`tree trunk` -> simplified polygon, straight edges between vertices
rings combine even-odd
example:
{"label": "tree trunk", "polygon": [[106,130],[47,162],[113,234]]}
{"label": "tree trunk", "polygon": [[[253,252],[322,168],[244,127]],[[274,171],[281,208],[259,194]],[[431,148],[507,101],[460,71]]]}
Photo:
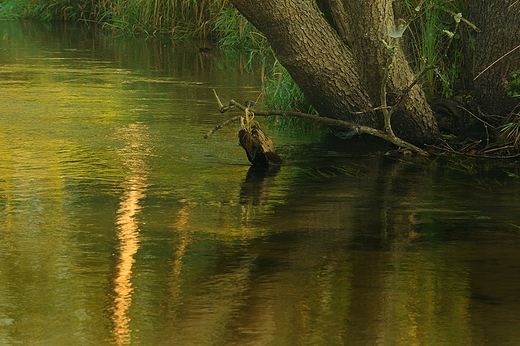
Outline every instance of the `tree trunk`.
{"label": "tree trunk", "polygon": [[[391,38],[387,35],[395,26],[394,12],[392,6],[393,0],[384,0],[374,1],[330,0],[332,12],[336,23],[345,23],[347,30],[340,33],[353,51],[357,64],[360,68],[361,79],[373,102],[377,103],[380,97],[382,80],[384,71],[383,67],[387,64],[388,55],[381,40],[389,41]],[[423,90],[419,84],[411,90],[393,119],[394,132],[400,137],[415,143],[422,141],[433,141],[438,138],[437,125],[432,112],[426,100]],[[403,49],[399,49],[390,74],[387,88],[390,104],[406,88],[414,81],[414,75],[405,58]],[[425,134],[430,134],[430,138],[424,138]]]}
{"label": "tree trunk", "polygon": [[[328,23],[317,7],[314,0],[231,0],[237,9],[266,36],[280,62],[287,70],[320,115],[349,121],[382,129],[382,114],[370,110],[380,105],[380,93],[382,77],[387,63],[387,54],[382,39],[390,39],[386,34],[394,25],[394,20],[391,0],[372,1],[330,0],[329,4],[336,20],[339,33]],[[437,125],[433,114],[426,101],[420,86],[414,86],[393,119],[394,132],[403,139],[418,145],[434,141],[438,134]],[[390,106],[392,102],[413,80],[413,75],[401,51],[397,53],[389,78],[388,87]]]}
{"label": "tree trunk", "polygon": [[[510,73],[520,69],[520,47],[506,56],[503,56],[520,44],[520,2],[513,0],[472,0],[466,2],[465,17],[479,28],[481,32],[471,32],[465,46],[465,68],[467,85],[470,90],[474,90],[474,95],[485,113],[505,115],[509,113],[520,100],[508,97],[502,84],[504,79],[511,78]],[[478,76],[484,70],[482,74]]]}

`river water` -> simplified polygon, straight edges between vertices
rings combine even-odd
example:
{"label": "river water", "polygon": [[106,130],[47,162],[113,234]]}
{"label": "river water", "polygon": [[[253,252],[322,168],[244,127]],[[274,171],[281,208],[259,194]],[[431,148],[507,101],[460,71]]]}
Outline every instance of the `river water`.
{"label": "river water", "polygon": [[432,161],[374,153],[366,139],[343,142],[309,132],[266,127],[285,163],[269,170],[251,168],[237,143],[236,126],[224,128],[205,140],[202,136],[217,123],[237,113],[220,115],[212,89],[217,90],[222,99],[256,100],[261,90],[260,72],[244,67],[246,58],[215,51],[200,53],[196,44],[175,45],[168,41],[107,37],[97,30],[5,20],[0,23],[0,277],[0,345],[504,345],[517,345],[520,341],[520,191],[518,166],[498,167],[456,159]]}

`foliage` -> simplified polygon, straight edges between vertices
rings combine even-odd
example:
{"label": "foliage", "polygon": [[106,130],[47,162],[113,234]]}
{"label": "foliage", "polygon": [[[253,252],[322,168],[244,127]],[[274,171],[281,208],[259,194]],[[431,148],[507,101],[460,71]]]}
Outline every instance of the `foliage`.
{"label": "foliage", "polygon": [[106,29],[114,29],[120,31],[151,35],[167,34],[176,38],[195,37],[199,36],[206,37],[209,33],[214,20],[225,6],[229,6],[225,0],[156,0],[152,1],[146,0],[7,0],[0,6],[0,17],[15,17],[45,21],[52,21],[56,20],[74,22],[99,23]]}
{"label": "foliage", "polygon": [[504,87],[508,96],[513,97],[520,97],[520,70],[516,70],[511,73],[511,80],[504,79],[503,82]]}
{"label": "foliage", "polygon": [[303,112],[311,114],[316,111],[307,100],[286,69],[276,60],[273,65],[267,79],[264,82],[264,88],[265,92],[268,97],[267,104],[268,108],[283,110],[291,110]]}
{"label": "foliage", "polygon": [[511,143],[516,150],[520,149],[520,113],[515,115],[514,119],[509,120],[503,125],[499,129],[499,136],[502,142],[507,143]]}
{"label": "foliage", "polygon": [[[503,125],[499,127],[499,137],[502,142],[507,143],[511,143],[516,150],[520,150],[520,112],[515,113],[514,110],[505,120]],[[506,92],[508,96],[513,97],[520,97],[520,70],[516,70],[511,73],[511,80],[504,79],[503,84]]]}
{"label": "foliage", "polygon": [[[286,69],[275,59],[269,72],[264,80],[263,87],[263,92],[265,99],[265,107],[271,109],[293,111],[317,115],[317,113],[298,86],[294,81]],[[300,135],[304,134],[309,135],[313,134],[320,137],[330,131],[327,126],[320,126],[301,118],[289,117],[270,117],[267,119],[268,125],[286,133],[292,132],[296,131],[295,135]]]}
{"label": "foliage", "polygon": [[454,88],[459,81],[459,76],[461,72],[462,58],[461,49],[456,46],[460,37],[459,26],[461,18],[460,11],[461,1],[443,0],[404,0],[403,5],[409,18],[408,44],[411,51],[411,59],[414,69],[418,73],[428,66],[434,65],[438,68],[427,72],[426,92],[432,96],[440,93],[445,96],[452,96]]}
{"label": "foliage", "polygon": [[212,33],[218,40],[220,47],[224,49],[245,50],[257,54],[264,54],[270,49],[266,39],[262,33],[261,33],[235,9],[231,7],[223,7],[216,17],[212,27]]}

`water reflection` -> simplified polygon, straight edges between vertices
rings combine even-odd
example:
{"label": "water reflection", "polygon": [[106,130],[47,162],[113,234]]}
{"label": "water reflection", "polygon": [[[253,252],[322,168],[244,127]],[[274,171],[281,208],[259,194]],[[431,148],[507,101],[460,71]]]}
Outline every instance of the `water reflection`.
{"label": "water reflection", "polygon": [[220,57],[160,42],[108,38],[85,30],[63,30],[35,27],[28,23],[0,24],[0,75],[0,94],[4,103],[0,114],[0,344],[65,345],[141,344],[146,345],[470,345],[517,344],[520,339],[519,213],[520,189],[505,173],[481,177],[450,169],[439,163],[363,154],[367,141],[317,142],[315,138],[289,137],[286,132],[272,137],[288,164],[264,170],[249,166],[241,148],[236,144],[236,129],[224,128],[205,142],[201,136],[223,117],[216,111],[212,87],[222,91],[227,97],[256,98],[259,77],[237,67],[223,72]]}
{"label": "water reflection", "polygon": [[177,317],[178,306],[182,304],[182,280],[181,276],[188,246],[192,243],[192,235],[193,231],[190,224],[191,214],[191,210],[198,205],[194,202],[190,202],[182,198],[179,202],[181,203],[181,207],[177,213],[173,226],[178,236],[178,243],[174,251],[174,262],[173,262],[170,274],[170,287],[169,310],[167,315],[175,321]]}
{"label": "water reflection", "polygon": [[139,123],[133,123],[119,130],[116,136],[124,145],[119,153],[128,171],[128,176],[122,186],[124,190],[117,213],[117,236],[119,243],[119,253],[114,280],[114,297],[112,310],[113,330],[114,339],[117,345],[129,344],[131,340],[130,318],[128,313],[132,303],[132,268],[135,261],[134,257],[139,249],[139,223],[137,219],[141,208],[139,203],[146,195],[148,168],[145,160],[150,150],[146,145],[148,128],[144,125]]}
{"label": "water reflection", "polygon": [[251,213],[254,210],[258,210],[262,205],[274,200],[277,197],[272,195],[277,193],[272,190],[275,185],[275,177],[282,167],[279,165],[274,165],[266,167],[251,166],[248,171],[246,177],[241,185],[240,198],[240,202],[242,209],[242,218],[244,222],[250,221]]}

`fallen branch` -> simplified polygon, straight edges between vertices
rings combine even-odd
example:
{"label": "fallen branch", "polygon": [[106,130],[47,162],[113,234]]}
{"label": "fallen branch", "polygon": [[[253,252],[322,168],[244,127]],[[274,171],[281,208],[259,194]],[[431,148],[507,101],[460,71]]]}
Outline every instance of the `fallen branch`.
{"label": "fallen branch", "polygon": [[504,54],[493,62],[478,74],[473,80],[474,81],[477,79],[484,73],[497,63],[503,59],[507,56],[512,53],[518,49],[520,49],[520,45],[518,45],[506,53]]}
{"label": "fallen branch", "polygon": [[210,137],[213,133],[226,126],[235,122],[237,122],[243,117],[241,116],[236,116],[232,118],[218,124],[205,135],[204,134],[204,139],[206,139]]}
{"label": "fallen branch", "polygon": [[[395,136],[392,136],[383,131],[362,125],[355,124],[349,121],[317,116],[305,113],[290,111],[272,110],[266,111],[248,110],[256,116],[270,116],[293,117],[303,118],[311,121],[317,123],[325,124],[339,129],[352,131],[356,134],[368,134],[388,141],[399,147],[407,149],[422,155],[427,156],[427,152]],[[235,108],[242,111],[246,111],[246,107],[232,99],[229,101],[228,105],[223,105],[215,91],[215,95],[219,103],[219,112],[224,113]],[[208,138],[214,133],[223,127],[238,121],[243,117],[241,116],[236,116],[218,124],[203,137],[206,139]]]}

